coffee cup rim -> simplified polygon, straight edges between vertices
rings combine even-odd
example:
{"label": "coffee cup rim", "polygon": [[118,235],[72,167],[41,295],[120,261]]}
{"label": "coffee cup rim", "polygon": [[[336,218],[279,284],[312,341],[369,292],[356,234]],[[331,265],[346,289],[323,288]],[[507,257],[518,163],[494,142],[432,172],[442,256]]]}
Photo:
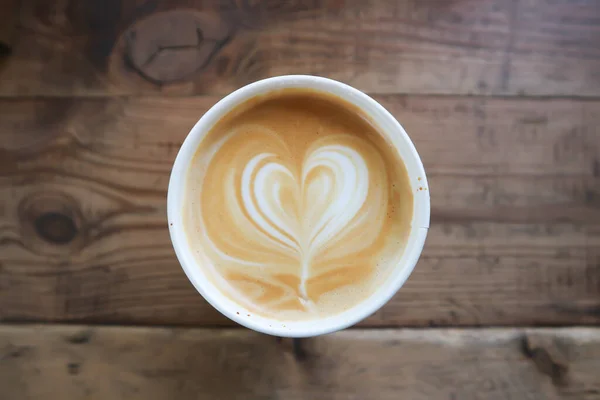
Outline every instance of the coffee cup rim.
{"label": "coffee cup rim", "polygon": [[[177,257],[187,277],[199,293],[216,309],[231,320],[256,331],[280,337],[308,337],[334,332],[358,323],[380,309],[404,284],[412,272],[421,254],[428,231],[430,218],[430,198],[427,177],[419,155],[412,141],[398,120],[378,102],[358,89],[338,81],[322,77],[307,75],[284,75],[257,81],[234,91],[220,100],[201,117],[187,135],[175,159],[170,178],[167,197],[167,217],[171,240]],[[389,277],[380,288],[356,305],[340,313],[320,318],[295,321],[281,321],[254,314],[222,293],[220,289],[208,279],[193,254],[193,250],[185,235],[182,210],[184,200],[186,175],[195,152],[204,137],[219,120],[238,105],[256,96],[287,88],[303,88],[333,94],[356,106],[369,116],[399,153],[406,166],[414,196],[411,226],[403,255]]]}

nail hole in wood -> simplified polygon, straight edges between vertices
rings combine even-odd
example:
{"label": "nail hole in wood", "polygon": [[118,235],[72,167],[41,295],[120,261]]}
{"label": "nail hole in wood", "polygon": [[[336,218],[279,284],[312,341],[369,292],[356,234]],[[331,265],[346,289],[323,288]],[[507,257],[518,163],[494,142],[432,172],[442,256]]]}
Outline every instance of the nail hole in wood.
{"label": "nail hole in wood", "polygon": [[67,370],[70,375],[75,375],[79,374],[80,368],[80,364],[78,363],[68,363],[67,366]]}

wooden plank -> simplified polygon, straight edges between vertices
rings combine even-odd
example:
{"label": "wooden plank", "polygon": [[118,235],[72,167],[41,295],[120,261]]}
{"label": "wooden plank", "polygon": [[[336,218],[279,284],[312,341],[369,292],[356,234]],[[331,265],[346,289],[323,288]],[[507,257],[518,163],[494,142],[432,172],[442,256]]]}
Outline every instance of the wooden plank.
{"label": "wooden plank", "polygon": [[[600,118],[598,101],[528,100],[422,96],[377,96],[380,101],[403,122],[421,154],[429,175],[432,198],[432,223],[424,254],[408,283],[390,303],[363,324],[370,326],[565,324],[600,324]],[[137,324],[220,325],[231,323],[201,299],[186,279],[172,251],[166,225],[166,190],[172,161],[189,128],[218,98],[154,98],[32,99],[0,100],[0,321],[76,321]]]}
{"label": "wooden plank", "polygon": [[301,73],[323,75],[344,81],[368,92],[389,93],[544,95],[600,96],[600,4],[599,0],[481,0],[477,1],[415,0],[298,0],[289,2],[236,0],[170,1],[112,0],[100,3],[90,0],[73,3],[60,0],[24,0],[21,7],[18,37],[13,53],[0,70],[0,96],[41,95],[57,96],[156,93],[172,94],[225,93],[257,79],[280,74]]}
{"label": "wooden plank", "polygon": [[587,400],[600,399],[600,329],[587,328],[553,329],[411,330],[352,330],[302,341],[298,358],[291,352],[289,342],[243,330],[185,330],[153,328],[34,326],[2,326],[0,330],[0,385],[3,400],[103,399],[126,400],[193,399],[363,399],[478,399]]}

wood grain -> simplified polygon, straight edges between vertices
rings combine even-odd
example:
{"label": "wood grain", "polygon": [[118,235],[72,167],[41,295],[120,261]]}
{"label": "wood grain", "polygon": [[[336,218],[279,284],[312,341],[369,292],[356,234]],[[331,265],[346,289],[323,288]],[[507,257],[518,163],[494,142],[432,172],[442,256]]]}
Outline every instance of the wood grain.
{"label": "wood grain", "polygon": [[[598,101],[545,100],[387,95],[376,97],[404,124],[421,154],[428,173],[432,199],[432,223],[424,254],[405,287],[379,312],[365,321],[364,326],[491,325],[539,324],[600,324],[600,118]],[[184,137],[199,116],[216,101],[216,97],[184,98],[152,98],[26,99],[0,100],[0,321],[79,321],[106,323],[196,325],[224,325],[231,324],[202,300],[185,278],[172,252],[166,224],[166,191],[171,165]]]}
{"label": "wood grain", "polygon": [[145,328],[25,326],[1,326],[0,331],[0,384],[3,400],[106,399],[148,400],[171,399],[345,399],[410,399],[415,400],[468,399],[600,400],[600,330],[590,328],[552,329],[414,330],[354,330],[301,341],[304,357],[295,359],[287,342],[243,330],[184,330]]}
{"label": "wood grain", "polygon": [[273,75],[298,73],[323,75],[344,81],[371,93],[482,94],[600,96],[600,4],[599,0],[381,0],[300,0],[288,1],[212,0],[193,2],[186,0],[113,0],[107,1],[23,0],[18,21],[18,35],[11,58],[0,66],[0,96],[45,95],[124,95],[146,93],[179,94],[223,94],[252,81]]}

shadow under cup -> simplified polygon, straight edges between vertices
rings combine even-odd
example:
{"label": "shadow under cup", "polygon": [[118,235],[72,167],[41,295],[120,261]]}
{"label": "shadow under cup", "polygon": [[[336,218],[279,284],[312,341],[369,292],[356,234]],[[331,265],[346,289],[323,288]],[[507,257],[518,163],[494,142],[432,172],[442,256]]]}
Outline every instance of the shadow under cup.
{"label": "shadow under cup", "polygon": [[[313,76],[280,76],[252,83],[228,95],[212,107],[196,124],[189,133],[176,158],[169,183],[167,211],[171,238],[177,256],[188,278],[208,302],[227,317],[248,328],[268,334],[286,337],[308,337],[332,332],[345,328],[358,322],[375,312],[387,302],[404,283],[412,271],[421,253],[429,227],[430,211],[429,187],[421,160],[412,142],[398,121],[376,101],[358,90],[337,81]],[[385,139],[396,151],[404,163],[414,197],[411,225],[403,254],[384,282],[370,295],[353,307],[339,313],[318,318],[293,321],[282,321],[262,316],[247,310],[222,292],[208,277],[205,270],[200,267],[185,233],[183,212],[186,196],[186,175],[197,150],[210,130],[229,112],[249,99],[284,89],[306,89],[329,94],[342,99],[358,108],[371,119]]]}

